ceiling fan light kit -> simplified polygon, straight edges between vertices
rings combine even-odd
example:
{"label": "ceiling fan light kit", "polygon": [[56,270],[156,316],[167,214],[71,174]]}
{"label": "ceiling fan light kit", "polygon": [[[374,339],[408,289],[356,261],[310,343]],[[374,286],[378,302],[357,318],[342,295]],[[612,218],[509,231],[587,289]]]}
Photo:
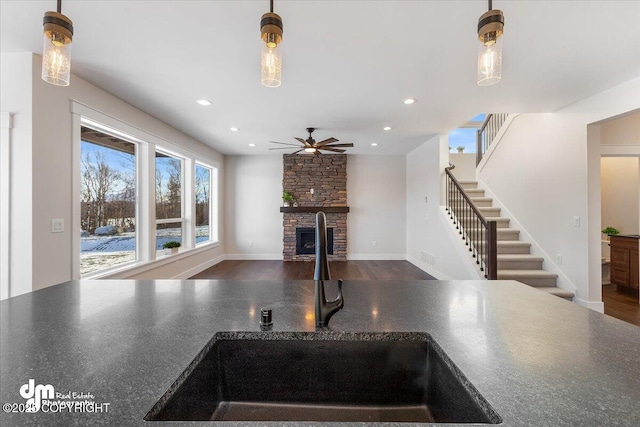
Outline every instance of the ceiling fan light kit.
{"label": "ceiling fan light kit", "polygon": [[479,86],[485,86],[497,84],[501,79],[502,53],[502,37],[504,30],[504,16],[502,11],[498,10],[492,10],[492,0],[489,0],[488,11],[481,15],[478,22],[478,38],[480,42],[478,53],[477,82]]}
{"label": "ceiling fan light kit", "polygon": [[282,40],[283,30],[283,25],[281,17],[277,14],[273,12],[273,0],[270,0],[270,12],[263,14],[261,18],[261,38],[264,44],[262,49],[261,60],[261,85],[268,87],[280,87],[282,79],[281,74],[282,62],[282,58],[279,46]]}
{"label": "ceiling fan light kit", "polygon": [[71,54],[71,47],[73,35],[73,25],[71,20],[61,13],[61,0],[57,0],[57,12],[51,11],[46,12],[43,19],[44,33],[42,71],[41,76],[43,80],[51,84],[59,86],[68,86],[70,82]]}

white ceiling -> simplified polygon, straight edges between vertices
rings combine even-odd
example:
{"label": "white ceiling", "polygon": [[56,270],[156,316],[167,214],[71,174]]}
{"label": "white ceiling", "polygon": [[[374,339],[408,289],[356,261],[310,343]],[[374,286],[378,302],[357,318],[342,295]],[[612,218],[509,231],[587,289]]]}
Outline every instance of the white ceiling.
{"label": "white ceiling", "polygon": [[[279,89],[261,87],[259,80],[261,42],[259,28],[260,16],[269,9],[269,1],[129,1],[64,0],[62,12],[73,20],[75,32],[72,56],[72,72],[225,154],[280,154],[284,151],[267,151],[270,140],[293,142],[293,136],[306,137],[305,127],[318,127],[314,137],[319,140],[332,136],[357,145],[349,153],[376,154],[404,154],[437,133],[448,132],[480,112],[550,112],[640,75],[640,1],[494,1],[494,8],[504,10],[505,26],[502,81],[497,86],[481,87],[476,86],[477,19],[487,8],[487,1],[333,1],[275,0],[275,11],[284,19],[283,84]],[[56,1],[0,1],[1,52],[31,51],[41,54],[43,13],[55,9]],[[203,97],[215,102],[211,107],[201,107],[194,102]],[[419,102],[407,107],[402,100],[413,96]],[[390,132],[381,130],[386,125],[394,127]],[[239,132],[228,131],[233,126],[240,128]]]}

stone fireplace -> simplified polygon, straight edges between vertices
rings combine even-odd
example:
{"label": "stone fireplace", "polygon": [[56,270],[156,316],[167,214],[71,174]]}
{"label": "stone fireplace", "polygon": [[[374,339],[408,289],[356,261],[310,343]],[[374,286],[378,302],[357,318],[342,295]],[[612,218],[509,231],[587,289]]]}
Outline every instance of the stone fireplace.
{"label": "stone fireplace", "polygon": [[[329,255],[329,260],[346,260],[347,250],[347,214],[349,210],[347,206],[347,174],[346,170],[347,156],[343,154],[331,155],[324,155],[295,154],[283,156],[283,191],[290,191],[293,195],[298,207],[284,207],[280,209],[283,214],[284,242],[283,257],[284,261],[315,261],[315,249],[311,250],[301,251],[297,244],[299,235],[298,229],[305,229],[312,232],[315,241],[315,216],[318,211],[325,212],[327,220],[327,228],[331,230],[333,251]],[[309,242],[305,241],[306,245],[308,250]]]}

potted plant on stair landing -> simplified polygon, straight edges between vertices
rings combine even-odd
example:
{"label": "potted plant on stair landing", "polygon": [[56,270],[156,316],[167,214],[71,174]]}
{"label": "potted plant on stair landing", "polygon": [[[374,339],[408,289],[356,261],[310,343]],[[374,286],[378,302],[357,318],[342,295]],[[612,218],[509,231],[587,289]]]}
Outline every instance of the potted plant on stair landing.
{"label": "potted plant on stair landing", "polygon": [[168,241],[163,244],[163,248],[165,249],[165,254],[169,255],[178,253],[178,250],[181,245],[181,243],[176,241]]}
{"label": "potted plant on stair landing", "polygon": [[287,191],[284,191],[282,196],[283,204],[284,207],[289,207],[294,200],[293,194]]}

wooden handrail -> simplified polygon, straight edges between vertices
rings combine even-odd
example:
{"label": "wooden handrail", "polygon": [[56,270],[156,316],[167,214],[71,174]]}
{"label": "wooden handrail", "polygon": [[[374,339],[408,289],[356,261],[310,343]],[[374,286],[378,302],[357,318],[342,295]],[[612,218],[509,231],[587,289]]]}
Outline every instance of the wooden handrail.
{"label": "wooden handrail", "polygon": [[455,177],[450,171],[455,168],[455,165],[450,164],[450,166],[444,169],[446,173],[453,182],[456,187],[459,191],[461,195],[485,227],[488,225],[486,220],[473,203],[462,187],[459,182]]}
{"label": "wooden handrail", "polygon": [[497,280],[497,221],[487,221],[471,200],[451,171],[456,167],[451,164],[445,169],[446,177],[446,209],[456,228],[478,264],[485,277],[490,280]]}

